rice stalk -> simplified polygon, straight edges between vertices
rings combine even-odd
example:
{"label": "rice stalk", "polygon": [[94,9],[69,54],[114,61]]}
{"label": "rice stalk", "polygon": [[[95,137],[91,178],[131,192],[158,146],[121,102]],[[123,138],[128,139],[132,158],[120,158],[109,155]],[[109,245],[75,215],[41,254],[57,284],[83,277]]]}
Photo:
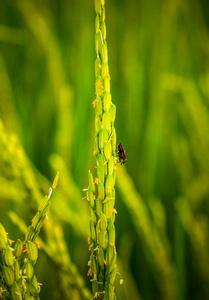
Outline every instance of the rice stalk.
{"label": "rice stalk", "polygon": [[31,224],[28,228],[25,234],[25,241],[18,239],[12,249],[11,245],[15,242],[9,239],[3,226],[0,223],[0,275],[2,279],[0,283],[0,295],[1,299],[10,299],[15,300],[30,299],[39,300],[40,285],[37,280],[34,269],[38,256],[38,251],[39,245],[36,241],[41,228],[47,219],[46,214],[51,204],[50,199],[54,189],[55,189],[58,181],[59,174],[57,174],[49,191],[49,194],[43,200],[36,215],[34,217]]}
{"label": "rice stalk", "polygon": [[89,170],[89,185],[87,193],[87,198],[90,204],[90,234],[89,245],[90,255],[88,275],[92,277],[92,290],[94,299],[100,299],[111,300],[116,299],[115,290],[115,280],[117,269],[116,260],[117,256],[115,244],[115,228],[114,224],[116,211],[114,207],[115,205],[115,193],[116,163],[115,159],[116,155],[116,136],[114,124],[116,111],[116,106],[111,102],[110,81],[106,35],[105,10],[105,1],[95,0],[95,10],[96,14],[95,23],[95,48],[97,56],[95,62],[95,90],[96,98],[93,104],[95,111],[95,124],[94,147],[93,155],[96,157],[96,176],[94,180],[92,174]]}
{"label": "rice stalk", "polygon": [[[47,240],[45,241],[39,237],[37,239],[38,244],[40,245],[40,249],[44,251],[49,258],[51,262],[52,262],[60,279],[61,291],[62,295],[65,295],[65,299],[79,299],[86,300],[91,297],[91,293],[85,285],[83,278],[79,273],[75,264],[71,260],[70,254],[67,247],[62,228],[57,222],[55,222],[50,217],[50,222],[48,222],[47,227]],[[24,233],[27,228],[26,224],[19,218],[17,214],[11,211],[9,214],[9,216],[14,224],[18,227],[20,231]]]}

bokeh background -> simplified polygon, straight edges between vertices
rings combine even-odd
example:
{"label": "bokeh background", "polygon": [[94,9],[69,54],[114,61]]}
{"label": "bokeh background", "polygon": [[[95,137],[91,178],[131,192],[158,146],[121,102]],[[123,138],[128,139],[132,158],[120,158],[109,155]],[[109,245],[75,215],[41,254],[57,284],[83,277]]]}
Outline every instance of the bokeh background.
{"label": "bokeh background", "polygon": [[[127,153],[127,164],[123,166],[118,165],[116,188],[116,206],[117,212],[116,225],[119,274],[116,281],[116,289],[119,300],[188,300],[209,299],[209,89],[209,6],[206,0],[152,0],[148,1],[124,0],[106,0],[107,36],[112,97],[117,107],[116,129],[118,142],[121,141]],[[88,186],[88,170],[94,170],[93,144],[94,126],[94,113],[92,105],[94,98],[94,62],[95,58],[94,39],[94,2],[84,0],[0,0],[0,221],[5,227],[11,239],[24,238],[25,225],[29,225],[43,196],[47,193],[56,172],[60,170],[60,181],[53,197],[48,223],[42,230],[39,241],[41,245],[36,271],[39,282],[43,283],[40,299],[90,299],[90,283],[87,277],[87,263],[89,255],[87,240],[89,234],[88,223],[88,206],[83,189]],[[125,282],[120,285],[120,278]]]}

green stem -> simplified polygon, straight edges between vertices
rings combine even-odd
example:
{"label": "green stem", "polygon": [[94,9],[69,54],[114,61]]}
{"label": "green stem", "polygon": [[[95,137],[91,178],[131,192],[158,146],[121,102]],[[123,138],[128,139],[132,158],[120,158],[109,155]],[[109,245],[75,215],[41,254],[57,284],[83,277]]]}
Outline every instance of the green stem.
{"label": "green stem", "polygon": [[91,252],[89,264],[90,268],[88,274],[92,276],[92,290],[94,299],[99,299],[112,300],[116,299],[114,284],[117,270],[116,259],[117,255],[115,245],[115,229],[114,224],[116,211],[114,207],[115,203],[115,193],[116,163],[116,136],[114,124],[116,112],[116,106],[111,102],[110,84],[110,80],[106,36],[105,9],[104,0],[95,0],[95,10],[96,14],[95,23],[95,45],[96,49],[95,72],[96,81],[95,88],[96,99],[93,103],[95,110],[95,124],[94,147],[94,154],[96,157],[96,167],[97,173],[95,181],[91,172],[89,170],[89,185],[87,195],[90,205],[90,250]]}

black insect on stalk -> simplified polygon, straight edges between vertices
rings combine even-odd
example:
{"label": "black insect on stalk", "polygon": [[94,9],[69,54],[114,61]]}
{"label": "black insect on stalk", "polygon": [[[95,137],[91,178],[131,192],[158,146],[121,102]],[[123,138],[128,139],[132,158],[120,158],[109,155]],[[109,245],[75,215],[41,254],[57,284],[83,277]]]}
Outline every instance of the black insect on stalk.
{"label": "black insect on stalk", "polygon": [[125,151],[121,143],[121,141],[118,145],[118,153],[119,159],[121,163],[121,165],[126,163],[127,159],[127,156]]}

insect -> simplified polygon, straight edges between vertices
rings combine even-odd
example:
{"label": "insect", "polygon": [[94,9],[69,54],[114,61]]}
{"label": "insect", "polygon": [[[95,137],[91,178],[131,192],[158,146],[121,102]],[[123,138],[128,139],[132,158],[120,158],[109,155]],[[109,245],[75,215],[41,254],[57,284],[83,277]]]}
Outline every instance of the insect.
{"label": "insect", "polygon": [[118,153],[119,159],[121,163],[121,165],[126,163],[127,159],[127,156],[125,151],[121,143],[121,141],[118,146]]}

